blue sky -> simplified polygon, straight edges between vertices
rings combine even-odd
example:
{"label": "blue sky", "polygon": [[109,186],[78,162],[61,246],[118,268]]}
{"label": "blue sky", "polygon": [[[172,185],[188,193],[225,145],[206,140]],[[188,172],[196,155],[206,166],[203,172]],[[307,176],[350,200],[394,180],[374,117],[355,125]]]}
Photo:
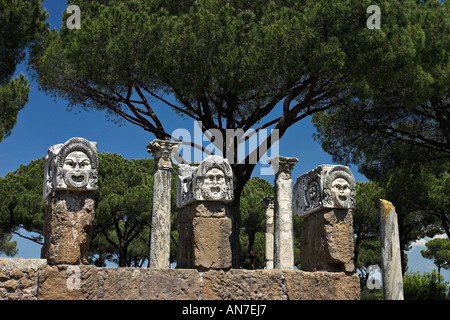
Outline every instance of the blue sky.
{"label": "blue sky", "polygon": [[[78,110],[68,111],[66,101],[60,99],[56,100],[39,91],[36,83],[32,81],[24,65],[19,65],[17,73],[23,72],[31,82],[31,91],[29,97],[29,102],[19,114],[17,123],[10,136],[0,143],[0,176],[5,176],[8,172],[16,170],[22,164],[27,164],[31,161],[46,155],[48,147],[58,143],[63,143],[72,137],[81,137],[97,142],[99,151],[121,154],[125,158],[142,158],[151,157],[146,148],[149,141],[153,140],[154,136],[138,127],[124,122],[121,126],[107,120],[104,112]],[[320,144],[311,137],[315,130],[309,119],[305,119],[290,128],[280,142],[279,147],[280,155],[299,158],[299,160],[292,173],[294,180],[300,175],[312,169],[321,164],[333,164],[331,157],[321,149]],[[164,105],[156,105],[155,110],[169,133],[180,128],[186,129],[193,134],[194,124],[192,120],[183,120]],[[433,264],[431,260],[426,260],[420,256],[420,249],[424,249],[422,241],[409,252],[409,268],[413,271],[431,271]],[[49,21],[52,27],[59,28],[63,12],[67,7],[66,2],[61,0],[46,0],[44,6],[50,14]],[[19,254],[15,257],[32,258],[38,258],[40,254],[40,246],[29,241],[15,236],[14,240],[18,241]],[[351,169],[357,181],[367,181],[365,177],[357,172],[357,167],[352,166]],[[443,271],[446,281],[450,281],[450,272]],[[259,175],[261,165],[257,165],[253,175]],[[261,176],[273,183],[274,176]],[[204,146],[209,144],[204,141]]]}

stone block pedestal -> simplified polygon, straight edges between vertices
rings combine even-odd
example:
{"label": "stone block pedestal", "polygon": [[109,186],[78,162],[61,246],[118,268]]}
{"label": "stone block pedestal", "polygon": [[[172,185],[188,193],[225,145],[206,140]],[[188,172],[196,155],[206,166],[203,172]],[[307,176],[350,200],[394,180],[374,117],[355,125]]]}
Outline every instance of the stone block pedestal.
{"label": "stone block pedestal", "polygon": [[344,209],[325,209],[304,218],[301,228],[301,241],[300,245],[301,265],[302,270],[309,271],[315,271],[319,270],[323,271],[340,272],[340,271],[351,272],[355,271],[353,260],[354,255],[353,232],[353,221],[351,211]]}
{"label": "stone block pedestal", "polygon": [[177,251],[177,268],[214,269],[230,269],[232,260],[230,239],[232,226],[231,219],[227,217],[225,204],[218,202],[209,202],[205,201],[191,204],[179,209],[178,215],[178,219],[180,227],[179,232],[179,241]]}
{"label": "stone block pedestal", "polygon": [[88,253],[93,224],[95,215],[94,208],[95,207],[94,192],[57,191],[46,207],[44,230],[45,241],[41,251],[41,257],[47,259],[49,265],[67,264],[74,265],[88,264]]}

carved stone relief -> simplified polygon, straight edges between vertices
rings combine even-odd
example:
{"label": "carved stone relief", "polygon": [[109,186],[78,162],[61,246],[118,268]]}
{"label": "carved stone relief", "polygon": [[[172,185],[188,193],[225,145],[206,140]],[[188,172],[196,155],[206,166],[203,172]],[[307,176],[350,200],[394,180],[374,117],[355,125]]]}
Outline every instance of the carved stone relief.
{"label": "carved stone relief", "polygon": [[299,216],[305,216],[323,208],[328,208],[351,209],[355,207],[355,180],[349,168],[345,166],[337,165],[321,165],[298,178],[294,186],[294,213]]}
{"label": "carved stone relief", "polygon": [[92,191],[97,189],[98,173],[98,161],[96,143],[87,140],[83,138],[71,138],[66,143],[54,145],[48,149],[48,154],[46,158],[44,177],[44,184],[43,197],[45,201],[50,194],[56,190]]}
{"label": "carved stone relief", "polygon": [[232,170],[227,160],[219,156],[211,155],[203,160],[198,167],[195,167],[184,164],[179,164],[177,172],[177,206],[182,207],[194,201],[210,201],[231,202],[233,199],[233,181]]}

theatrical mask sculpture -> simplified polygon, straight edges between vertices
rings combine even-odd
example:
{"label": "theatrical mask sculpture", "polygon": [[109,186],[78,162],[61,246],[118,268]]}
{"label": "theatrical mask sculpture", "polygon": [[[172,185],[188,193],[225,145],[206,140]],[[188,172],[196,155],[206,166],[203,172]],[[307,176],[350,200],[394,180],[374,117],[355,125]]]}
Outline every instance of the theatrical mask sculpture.
{"label": "theatrical mask sculpture", "polygon": [[97,151],[95,142],[91,142],[83,138],[71,138],[66,143],[53,146],[49,148],[45,166],[44,181],[44,191],[43,196],[45,201],[49,194],[57,190],[89,191],[97,189],[98,173],[98,162]]}
{"label": "theatrical mask sculpture", "polygon": [[296,215],[305,216],[324,208],[351,209],[355,208],[355,180],[349,168],[341,165],[321,165],[307,173],[298,177],[297,181],[294,186],[294,211]]}

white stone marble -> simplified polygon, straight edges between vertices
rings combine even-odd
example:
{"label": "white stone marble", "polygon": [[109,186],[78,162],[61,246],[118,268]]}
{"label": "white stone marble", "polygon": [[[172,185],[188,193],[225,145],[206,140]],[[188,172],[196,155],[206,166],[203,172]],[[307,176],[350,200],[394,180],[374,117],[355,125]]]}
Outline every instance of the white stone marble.
{"label": "white stone marble", "polygon": [[355,198],[356,194],[355,187],[355,180],[353,174],[347,166],[337,165],[320,165],[314,169],[298,177],[294,187],[294,214],[302,217],[318,211],[324,208],[351,209],[355,209]]}
{"label": "white stone marble", "polygon": [[172,160],[172,155],[178,147],[179,143],[166,140],[162,140],[156,139],[147,146],[149,152],[153,154],[155,165],[155,171],[153,181],[153,197],[152,224],[151,228],[149,264],[150,268],[170,269],[170,240],[171,219],[170,215],[171,211],[171,182]]}
{"label": "white stone marble", "polygon": [[404,300],[403,289],[403,284],[401,260],[400,243],[398,227],[398,218],[394,207],[390,201],[380,199],[380,206],[379,216],[380,226],[381,264],[382,276],[383,300]]}
{"label": "white stone marble", "polygon": [[74,137],[63,144],[59,144],[49,147],[46,159],[44,173],[43,198],[46,202],[48,197],[56,190],[91,191],[97,189],[98,175],[98,162],[96,142],[91,142],[83,138]]}
{"label": "white stone marble", "polygon": [[274,261],[274,197],[265,196],[263,199],[266,209],[265,216],[266,226],[265,239],[266,243],[265,250],[266,265],[266,269],[274,269],[274,264],[273,259]]}
{"label": "white stone marble", "polygon": [[219,201],[225,203],[233,201],[233,175],[231,167],[226,159],[215,155],[210,155],[201,162],[198,167],[191,166],[184,164],[179,164],[177,172],[177,206],[181,208],[195,201]]}
{"label": "white stone marble", "polygon": [[275,172],[275,194],[274,217],[274,269],[294,269],[293,227],[292,187],[292,183],[291,172],[293,168],[298,161],[298,159],[279,156],[268,160]]}

